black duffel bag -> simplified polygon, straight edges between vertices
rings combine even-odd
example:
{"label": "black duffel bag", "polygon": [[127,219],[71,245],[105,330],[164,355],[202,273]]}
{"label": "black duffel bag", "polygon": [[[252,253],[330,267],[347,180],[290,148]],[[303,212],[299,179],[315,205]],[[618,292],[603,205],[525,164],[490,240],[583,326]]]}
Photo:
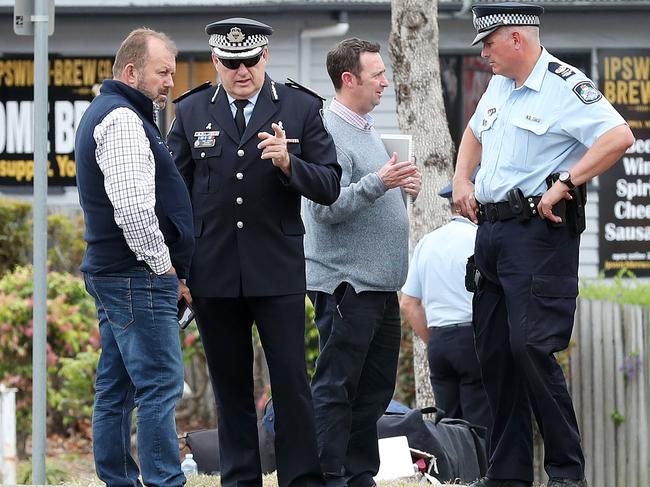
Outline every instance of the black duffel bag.
{"label": "black duffel bag", "polygon": [[[218,475],[220,471],[220,451],[218,433],[218,429],[205,429],[187,433],[186,438],[187,445],[192,451],[194,460],[196,461],[199,472],[212,475]],[[261,466],[263,475],[273,472],[276,468],[276,462],[274,444],[274,422],[275,418],[272,401],[270,399],[265,406],[263,417],[258,420],[258,434]]]}
{"label": "black duffel bag", "polygon": [[[401,414],[389,413],[382,416],[378,422],[378,430],[379,438],[384,438],[398,436],[406,436],[410,447],[429,453],[435,457],[437,472],[432,471],[437,479],[443,482],[460,482],[469,483],[485,475],[487,464],[485,449],[485,428],[473,425],[463,420],[443,418],[444,412],[433,407],[415,409]],[[425,419],[422,415],[435,413],[436,420]]]}
{"label": "black duffel bag", "polygon": [[194,460],[196,461],[199,473],[211,475],[219,475],[220,469],[220,457],[218,433],[218,429],[204,429],[187,433],[185,439],[187,445],[192,452]]}

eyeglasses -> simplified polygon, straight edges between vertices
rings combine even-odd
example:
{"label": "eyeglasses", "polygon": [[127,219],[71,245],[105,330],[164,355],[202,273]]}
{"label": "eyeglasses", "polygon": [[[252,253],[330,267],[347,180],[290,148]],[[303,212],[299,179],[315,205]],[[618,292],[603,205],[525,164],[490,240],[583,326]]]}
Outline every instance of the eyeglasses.
{"label": "eyeglasses", "polygon": [[221,64],[228,69],[233,70],[237,70],[242,63],[247,69],[254,66],[259,62],[261,57],[263,53],[261,53],[256,56],[251,58],[245,59],[226,59],[218,58]]}

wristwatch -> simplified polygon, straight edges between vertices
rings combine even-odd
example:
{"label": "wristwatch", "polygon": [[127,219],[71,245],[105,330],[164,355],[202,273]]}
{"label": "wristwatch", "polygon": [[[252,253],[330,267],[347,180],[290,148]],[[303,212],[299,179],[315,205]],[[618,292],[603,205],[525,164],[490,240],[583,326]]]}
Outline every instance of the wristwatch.
{"label": "wristwatch", "polygon": [[571,190],[575,188],[575,184],[572,182],[570,173],[568,171],[564,171],[559,174],[558,180],[563,183],[567,186],[569,190]]}

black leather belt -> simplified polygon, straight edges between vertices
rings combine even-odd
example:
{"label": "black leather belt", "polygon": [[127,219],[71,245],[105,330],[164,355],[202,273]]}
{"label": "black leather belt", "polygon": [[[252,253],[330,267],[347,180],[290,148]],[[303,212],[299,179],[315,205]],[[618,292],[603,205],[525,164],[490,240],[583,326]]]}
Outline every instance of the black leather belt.
{"label": "black leather belt", "polygon": [[447,329],[461,327],[467,327],[472,326],[472,322],[470,321],[468,322],[464,322],[446,325],[436,326],[431,326],[430,329],[437,330],[443,329]]}
{"label": "black leather belt", "polygon": [[[480,224],[486,221],[490,222],[503,221],[519,217],[522,211],[515,212],[508,201],[503,201],[505,202],[478,204],[479,209],[478,220]],[[537,213],[537,206],[542,196],[529,196],[524,199],[530,208],[529,214],[536,215]]]}

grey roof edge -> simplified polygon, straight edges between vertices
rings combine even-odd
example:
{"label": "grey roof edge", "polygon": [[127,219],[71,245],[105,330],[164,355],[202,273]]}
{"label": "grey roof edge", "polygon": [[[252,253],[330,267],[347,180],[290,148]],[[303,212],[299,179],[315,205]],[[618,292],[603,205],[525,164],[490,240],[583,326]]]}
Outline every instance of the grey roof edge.
{"label": "grey roof edge", "polygon": [[[650,0],[547,0],[529,1],[523,0],[527,3],[542,5],[546,10],[555,11],[577,10],[584,11],[585,9],[602,10],[621,10],[625,9],[634,10],[645,10],[650,9]],[[441,9],[452,7],[459,9],[463,4],[462,0],[439,0],[439,5]],[[492,3],[501,2],[504,0],[476,0],[471,3]]]}
{"label": "grey roof edge", "polygon": [[[221,12],[250,11],[271,13],[276,12],[286,13],[289,9],[296,11],[316,10],[325,11],[358,11],[363,10],[388,11],[391,7],[391,0],[183,0],[115,0],[108,2],[104,0],[56,0],[56,12],[68,15],[81,15],[100,12],[120,14],[124,13],[147,12],[154,14],[196,13],[209,12],[214,13]],[[650,10],[650,0],[540,0],[528,2],[542,5],[549,11],[564,11],[592,9],[597,10]],[[465,3],[461,0],[439,0],[439,11],[447,13],[460,11]],[[14,0],[0,0],[0,12],[5,13],[13,11]],[[476,0],[471,3],[492,3],[504,0]]]}

